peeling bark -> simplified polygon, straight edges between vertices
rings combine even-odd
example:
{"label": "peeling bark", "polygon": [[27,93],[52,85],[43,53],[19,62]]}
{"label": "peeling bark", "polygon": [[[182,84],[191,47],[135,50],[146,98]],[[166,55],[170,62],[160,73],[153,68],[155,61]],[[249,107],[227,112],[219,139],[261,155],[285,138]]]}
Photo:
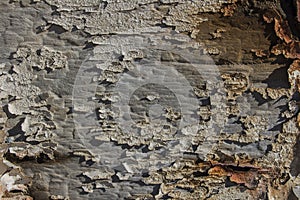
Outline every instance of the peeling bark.
{"label": "peeling bark", "polygon": [[0,28],[0,95],[1,99],[0,122],[0,199],[217,199],[285,199],[300,198],[299,152],[300,100],[299,36],[293,24],[299,25],[299,0],[287,3],[275,1],[221,0],[186,1],[182,0],[130,0],[126,1],[100,0],[70,0],[66,1],[50,0],[9,0],[0,2],[1,15]]}

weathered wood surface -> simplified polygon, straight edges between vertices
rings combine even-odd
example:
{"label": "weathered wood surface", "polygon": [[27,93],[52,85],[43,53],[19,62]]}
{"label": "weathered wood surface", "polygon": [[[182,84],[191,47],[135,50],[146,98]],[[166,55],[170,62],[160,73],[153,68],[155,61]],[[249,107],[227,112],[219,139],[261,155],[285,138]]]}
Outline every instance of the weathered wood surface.
{"label": "weathered wood surface", "polygon": [[207,199],[300,199],[299,123],[300,59],[299,30],[299,1],[291,1],[201,0],[197,1],[171,0],[130,0],[126,1],[108,0],[1,0],[0,5],[1,14],[0,27],[0,94],[2,106],[0,116],[1,130],[1,194],[1,199]]}

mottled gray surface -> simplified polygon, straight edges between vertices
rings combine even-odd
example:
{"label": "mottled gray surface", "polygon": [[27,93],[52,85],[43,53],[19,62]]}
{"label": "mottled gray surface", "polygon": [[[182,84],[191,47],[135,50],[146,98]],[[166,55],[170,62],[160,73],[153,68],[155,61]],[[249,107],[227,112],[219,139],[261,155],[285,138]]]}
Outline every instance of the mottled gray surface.
{"label": "mottled gray surface", "polygon": [[[281,199],[299,197],[300,182],[297,167],[298,130],[296,116],[299,111],[299,95],[289,83],[287,71],[289,61],[275,56],[258,59],[252,49],[268,49],[271,44],[268,34],[273,34],[263,23],[259,13],[270,6],[271,2],[248,4],[246,0],[240,5],[231,0],[197,1],[163,0],[130,0],[126,1],[98,0],[70,0],[66,1],[50,0],[3,0],[0,4],[1,13],[0,28],[0,94],[2,106],[0,122],[4,141],[1,148],[6,159],[21,167],[22,176],[31,178],[31,185],[26,180],[19,184],[10,180],[25,179],[2,172],[1,191],[12,191],[12,185],[17,185],[15,189],[36,199]],[[237,4],[236,15],[224,18],[224,8]],[[249,14],[251,9],[259,11]]]}

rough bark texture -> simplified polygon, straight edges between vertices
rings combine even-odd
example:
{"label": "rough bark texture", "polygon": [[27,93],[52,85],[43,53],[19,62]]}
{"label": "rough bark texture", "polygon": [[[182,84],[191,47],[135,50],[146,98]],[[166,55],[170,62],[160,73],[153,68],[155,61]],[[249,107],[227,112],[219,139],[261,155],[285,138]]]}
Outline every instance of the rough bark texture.
{"label": "rough bark texture", "polygon": [[0,113],[0,153],[0,199],[211,199],[300,199],[300,153],[299,130],[300,121],[299,106],[300,78],[299,1],[213,0],[189,1],[177,0],[1,0],[0,40],[0,96],[2,105]]}

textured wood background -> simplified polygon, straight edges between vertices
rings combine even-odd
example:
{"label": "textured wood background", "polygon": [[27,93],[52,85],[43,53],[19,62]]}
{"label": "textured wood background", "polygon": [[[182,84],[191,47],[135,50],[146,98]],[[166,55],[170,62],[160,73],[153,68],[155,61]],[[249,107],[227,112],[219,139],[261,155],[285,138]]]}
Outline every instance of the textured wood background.
{"label": "textured wood background", "polygon": [[64,0],[1,0],[0,5],[0,95],[2,108],[0,112],[1,133],[0,195],[2,199],[207,199],[300,199],[299,155],[300,151],[299,138],[300,45],[299,40],[299,1],[213,0],[186,1],[182,0]]}

